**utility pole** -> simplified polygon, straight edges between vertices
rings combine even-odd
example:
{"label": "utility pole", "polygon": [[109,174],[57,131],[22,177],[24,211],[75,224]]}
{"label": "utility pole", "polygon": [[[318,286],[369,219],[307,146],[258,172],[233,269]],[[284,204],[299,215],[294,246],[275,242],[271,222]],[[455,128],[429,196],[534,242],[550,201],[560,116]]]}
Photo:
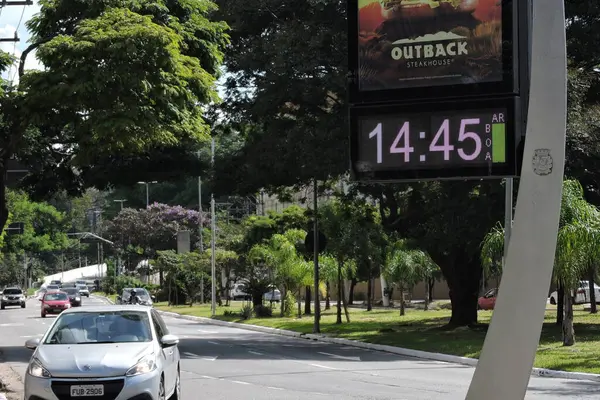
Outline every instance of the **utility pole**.
{"label": "utility pole", "polygon": [[128,200],[125,199],[117,199],[119,200],[114,200],[114,202],[116,202],[120,203],[120,209],[122,212],[124,205],[122,204]]}
{"label": "utility pole", "polygon": [[[216,313],[216,260],[215,256],[216,236],[216,223],[215,206],[214,193],[211,193],[211,229],[212,233],[211,248],[211,314],[214,317]],[[211,143],[211,165],[214,169],[215,142],[215,141],[213,136]]]}
{"label": "utility pole", "polygon": [[[122,268],[122,264],[121,251],[119,251],[118,256],[117,262],[117,266],[115,270],[115,278],[119,275],[120,271]],[[113,201],[116,202],[120,203],[120,211],[123,211],[124,203],[128,200],[124,199],[118,199]],[[123,234],[121,231],[121,243],[123,243]]]}
{"label": "utility pole", "polygon": [[314,242],[313,258],[314,268],[314,299],[315,303],[314,308],[314,318],[313,333],[320,333],[320,310],[319,287],[319,283],[320,279],[319,274],[319,259],[318,261],[319,252],[318,213],[318,183],[316,177],[313,181],[313,220]]}
{"label": "utility pole", "polygon": [[146,189],[146,208],[149,208],[149,185],[159,183],[156,181],[152,181],[148,182],[144,181],[139,181],[138,184],[140,184],[145,185]]}
{"label": "utility pole", "polygon": [[16,31],[14,33],[14,37],[12,38],[0,38],[0,42],[20,42],[20,37],[19,39],[18,35]]}
{"label": "utility pole", "polygon": [[[202,196],[202,182],[200,174],[198,177],[198,198],[199,206],[198,204],[199,216],[199,250],[201,254],[204,252],[203,239],[203,223]],[[201,282],[201,303],[204,304],[204,280],[202,275]],[[200,160],[201,152],[197,151],[197,155]]]}

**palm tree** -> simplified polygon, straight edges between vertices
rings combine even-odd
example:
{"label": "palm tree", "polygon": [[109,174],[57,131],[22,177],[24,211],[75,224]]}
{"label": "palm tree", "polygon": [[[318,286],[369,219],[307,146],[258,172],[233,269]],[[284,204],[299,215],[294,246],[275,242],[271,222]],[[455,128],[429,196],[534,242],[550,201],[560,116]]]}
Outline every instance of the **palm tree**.
{"label": "palm tree", "polygon": [[[580,279],[585,272],[589,270],[590,265],[597,265],[600,260],[600,251],[598,247],[600,240],[600,212],[585,200],[583,189],[577,180],[568,180],[563,183],[563,189],[560,220],[553,274],[554,283],[564,289],[565,293],[562,315],[557,315],[557,319],[562,317],[563,345],[570,346],[575,343],[573,324],[573,291],[578,288]],[[497,225],[486,236],[482,244],[481,258],[484,269],[489,270],[494,267],[501,269],[502,265],[498,261],[503,253],[504,241],[504,233],[501,226]]]}
{"label": "palm tree", "polygon": [[405,315],[405,310],[404,293],[422,279],[423,275],[423,270],[425,263],[419,262],[424,260],[421,251],[410,249],[405,241],[399,240],[389,246],[386,255],[384,266],[384,276],[387,281],[397,286],[400,294],[400,316]]}
{"label": "palm tree", "polygon": [[425,310],[428,310],[429,306],[430,293],[429,292],[429,281],[432,277],[435,271],[439,269],[439,267],[431,258],[426,252],[419,250],[411,250],[411,256],[416,268],[416,272],[418,276],[418,281],[425,281]]}

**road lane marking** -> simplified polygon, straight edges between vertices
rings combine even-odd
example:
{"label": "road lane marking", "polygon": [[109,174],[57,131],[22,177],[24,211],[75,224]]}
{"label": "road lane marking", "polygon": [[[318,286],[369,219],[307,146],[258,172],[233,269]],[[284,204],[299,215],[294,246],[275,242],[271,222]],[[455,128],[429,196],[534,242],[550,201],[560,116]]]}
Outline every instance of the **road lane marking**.
{"label": "road lane marking", "polygon": [[248,350],[248,353],[261,356],[265,354],[258,352],[250,350]]}
{"label": "road lane marking", "polygon": [[216,356],[214,357],[202,357],[203,360],[210,361],[214,361],[218,358]]}
{"label": "road lane marking", "polygon": [[316,364],[310,363],[312,364],[308,364],[315,367],[317,367],[327,369],[333,370],[337,370],[337,368],[325,366],[324,365]]}
{"label": "road lane marking", "polygon": [[285,389],[277,387],[273,387],[269,386],[266,388],[274,390],[285,390]]}
{"label": "road lane marking", "polygon": [[3,323],[5,324],[0,324],[0,327],[10,327],[25,326],[25,324],[23,323]]}
{"label": "road lane marking", "polygon": [[183,354],[188,356],[195,357],[199,357],[198,355],[190,352],[184,352]]}
{"label": "road lane marking", "polygon": [[207,342],[214,345],[220,345],[218,342],[210,341]]}
{"label": "road lane marking", "polygon": [[196,331],[203,333],[220,333],[216,331],[203,330],[199,329]]}
{"label": "road lane marking", "polygon": [[201,376],[201,377],[207,379],[216,380],[219,378],[208,376]]}
{"label": "road lane marking", "polygon": [[323,352],[318,352],[316,353],[332,357],[333,358],[344,360],[353,361],[360,361],[360,357],[354,356],[340,356],[335,354]]}
{"label": "road lane marking", "polygon": [[233,380],[230,382],[235,383],[246,385],[250,385],[250,383],[241,381]]}

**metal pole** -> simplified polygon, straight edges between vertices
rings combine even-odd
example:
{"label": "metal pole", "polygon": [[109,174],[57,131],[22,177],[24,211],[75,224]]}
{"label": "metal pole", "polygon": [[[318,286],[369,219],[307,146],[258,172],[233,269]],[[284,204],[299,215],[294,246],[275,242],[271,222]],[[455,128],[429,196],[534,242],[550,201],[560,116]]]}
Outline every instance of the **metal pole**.
{"label": "metal pole", "polygon": [[150,207],[149,206],[149,184],[150,183],[146,182],[146,208]]}
{"label": "metal pole", "polygon": [[[203,223],[202,196],[202,183],[201,176],[198,176],[198,198],[199,206],[198,204],[199,214],[199,247],[200,253],[204,253],[203,238]],[[204,295],[204,280],[202,275],[201,282],[201,303],[204,303],[205,296]],[[200,150],[197,153],[198,158],[200,158]]]}
{"label": "metal pole", "polygon": [[[212,237],[211,244],[211,315],[214,317],[216,313],[216,269],[215,256],[216,234],[216,223],[215,206],[214,193],[211,193],[211,239]],[[215,143],[214,138],[212,138],[211,147],[211,165],[214,166]]]}
{"label": "metal pole", "polygon": [[313,205],[314,213],[313,217],[314,245],[313,255],[314,271],[314,320],[313,333],[320,333],[320,310],[319,287],[319,264],[318,260],[319,248],[318,219],[317,213],[318,211],[318,186],[316,178],[313,181]]}

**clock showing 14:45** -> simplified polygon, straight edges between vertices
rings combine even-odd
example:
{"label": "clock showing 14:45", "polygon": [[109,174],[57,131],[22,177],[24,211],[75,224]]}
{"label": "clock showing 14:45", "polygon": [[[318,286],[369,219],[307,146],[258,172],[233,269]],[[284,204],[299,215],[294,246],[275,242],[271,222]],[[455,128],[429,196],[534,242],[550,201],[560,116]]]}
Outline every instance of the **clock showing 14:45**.
{"label": "clock showing 14:45", "polygon": [[362,116],[357,120],[358,135],[356,167],[359,171],[378,171],[397,169],[424,169],[431,168],[482,167],[507,163],[507,144],[506,109],[491,109],[487,110],[424,113],[404,115]]}

